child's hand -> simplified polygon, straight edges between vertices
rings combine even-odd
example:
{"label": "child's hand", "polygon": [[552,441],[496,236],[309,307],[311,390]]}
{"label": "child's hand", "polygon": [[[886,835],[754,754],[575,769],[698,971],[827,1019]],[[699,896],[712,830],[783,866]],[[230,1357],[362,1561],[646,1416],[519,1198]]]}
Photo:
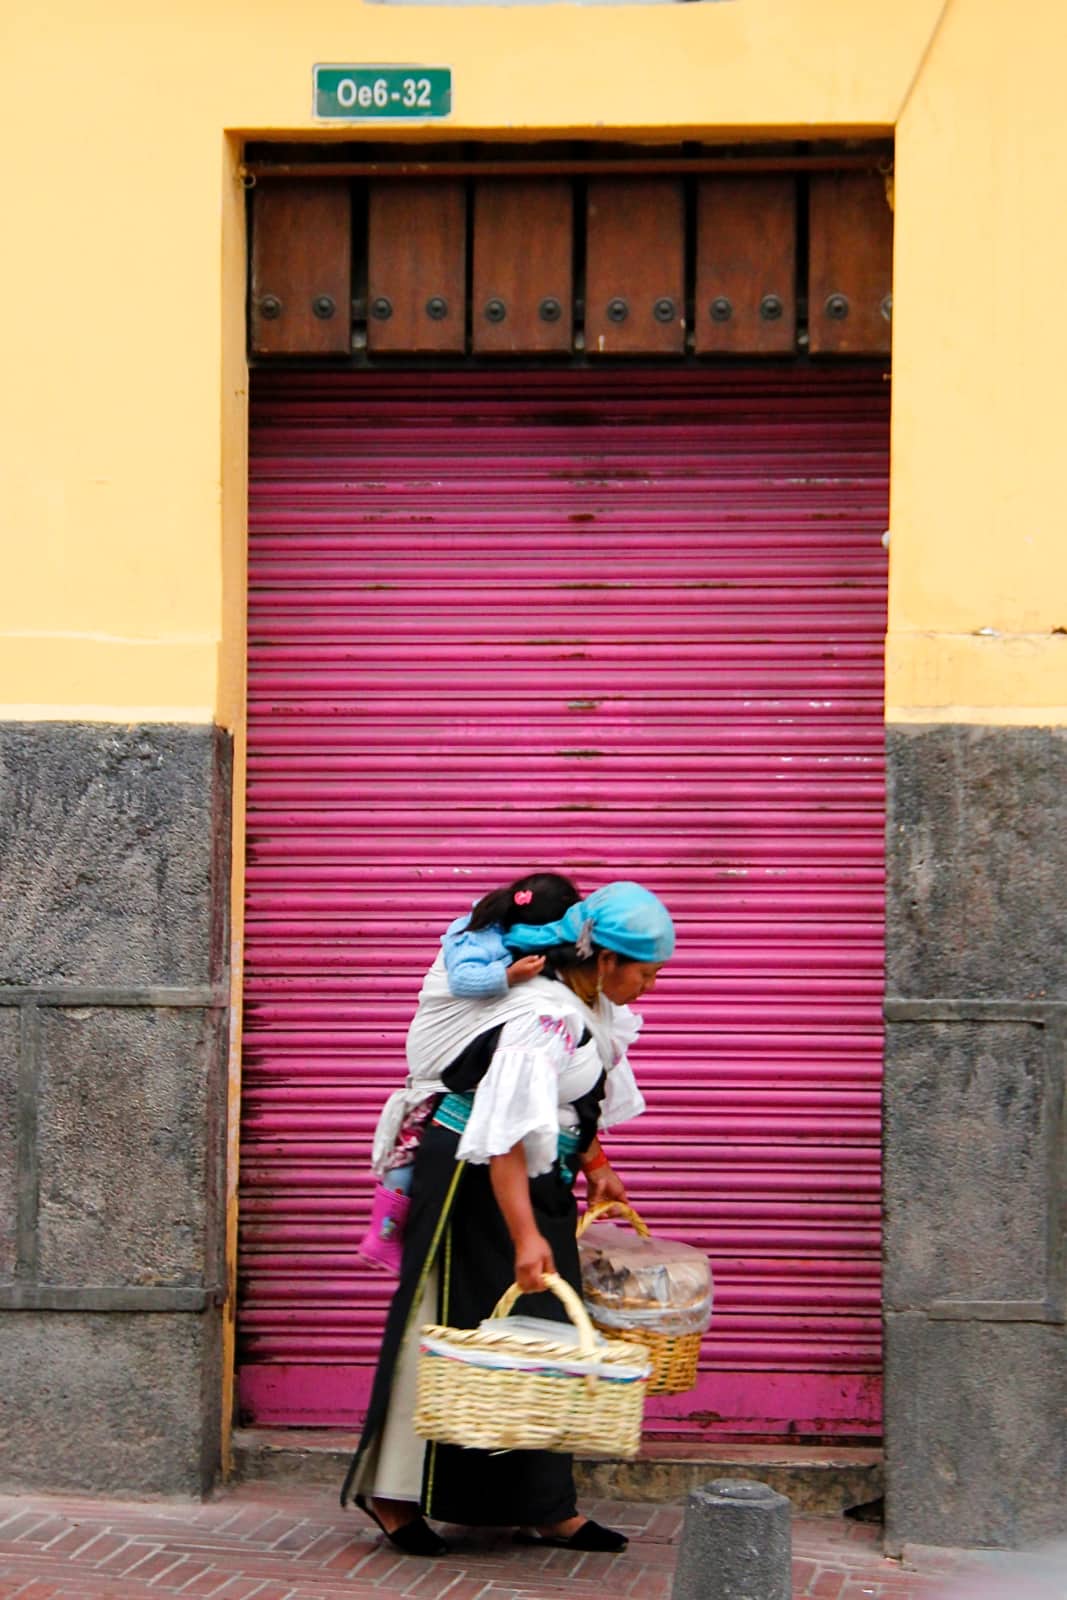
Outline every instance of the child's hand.
{"label": "child's hand", "polygon": [[543,970],[545,958],[540,955],[531,954],[519,958],[506,969],[506,980],[509,988],[519,983],[530,980],[538,975]]}

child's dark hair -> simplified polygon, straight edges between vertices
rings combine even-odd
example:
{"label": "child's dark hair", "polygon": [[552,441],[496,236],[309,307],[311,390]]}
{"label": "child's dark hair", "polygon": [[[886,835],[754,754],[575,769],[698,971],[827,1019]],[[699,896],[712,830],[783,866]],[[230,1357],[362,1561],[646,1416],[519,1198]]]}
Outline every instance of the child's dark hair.
{"label": "child's dark hair", "polygon": [[489,892],[476,903],[470,915],[468,931],[476,931],[495,925],[507,930],[516,923],[541,925],[556,921],[582,897],[572,880],[556,873],[538,872],[521,878],[506,886]]}

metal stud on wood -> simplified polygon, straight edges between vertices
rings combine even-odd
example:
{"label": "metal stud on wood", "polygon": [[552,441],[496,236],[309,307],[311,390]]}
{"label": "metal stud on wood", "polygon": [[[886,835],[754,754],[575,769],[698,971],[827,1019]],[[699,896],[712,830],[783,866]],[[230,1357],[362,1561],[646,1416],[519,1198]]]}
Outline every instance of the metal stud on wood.
{"label": "metal stud on wood", "polygon": [[573,192],[569,181],[549,178],[484,180],[474,188],[473,264],[474,304],[483,307],[497,302],[506,308],[505,316],[477,316],[472,327],[472,346],[476,355],[568,354],[572,344],[573,260]]}
{"label": "metal stud on wood", "polygon": [[273,184],[253,191],[252,260],[250,307],[250,339],[253,355],[340,356],[349,354],[351,337],[350,317],[335,313],[351,301],[351,201],[348,183],[328,181],[292,182]]}
{"label": "metal stud on wood", "polygon": [[706,177],[697,184],[696,301],[699,310],[694,331],[694,349],[701,355],[781,356],[793,353],[795,345],[796,213],[796,180],[788,174]]}
{"label": "metal stud on wood", "polygon": [[371,354],[386,353],[462,354],[465,346],[466,196],[462,182],[427,179],[398,184],[372,183],[368,199],[368,346]]}
{"label": "metal stud on wood", "polygon": [[685,350],[684,297],[685,204],[681,179],[639,178],[597,179],[587,185],[586,244],[586,344],[589,355],[683,355]]}
{"label": "metal stud on wood", "polygon": [[809,185],[809,334],[811,354],[835,355],[888,355],[891,347],[891,311],[893,216],[883,177],[878,172],[864,173],[815,173]]}

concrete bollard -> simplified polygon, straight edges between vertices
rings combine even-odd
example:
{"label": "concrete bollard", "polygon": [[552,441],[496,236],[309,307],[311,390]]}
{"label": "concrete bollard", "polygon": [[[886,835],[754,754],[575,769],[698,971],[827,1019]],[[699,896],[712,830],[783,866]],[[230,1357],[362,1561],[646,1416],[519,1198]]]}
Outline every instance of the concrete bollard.
{"label": "concrete bollard", "polygon": [[741,1479],[718,1479],[700,1487],[688,1497],[671,1600],[792,1600],[790,1500],[759,1481]]}

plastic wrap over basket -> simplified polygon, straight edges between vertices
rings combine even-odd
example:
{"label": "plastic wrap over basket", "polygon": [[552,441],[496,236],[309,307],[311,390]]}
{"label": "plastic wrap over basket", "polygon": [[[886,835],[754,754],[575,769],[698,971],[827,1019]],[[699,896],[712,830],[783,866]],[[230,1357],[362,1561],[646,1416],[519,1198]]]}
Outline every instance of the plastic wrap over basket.
{"label": "plastic wrap over basket", "polygon": [[702,1251],[683,1243],[650,1235],[646,1225],[632,1208],[620,1207],[636,1230],[633,1234],[610,1223],[590,1221],[610,1208],[600,1206],[587,1211],[580,1226],[579,1248],[584,1298],[594,1326],[606,1336],[644,1344],[654,1364],[649,1393],[680,1393],[694,1387],[702,1333],[710,1326],[713,1297],[713,1281],[710,1261]]}

